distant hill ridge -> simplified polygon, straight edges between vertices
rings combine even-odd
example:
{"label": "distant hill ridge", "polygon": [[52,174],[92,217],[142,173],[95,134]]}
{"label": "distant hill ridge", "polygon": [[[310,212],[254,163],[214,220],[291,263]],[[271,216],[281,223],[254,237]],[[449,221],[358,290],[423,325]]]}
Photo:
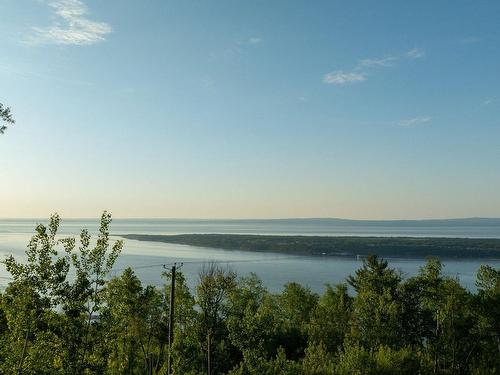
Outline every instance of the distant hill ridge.
{"label": "distant hill ridge", "polygon": [[473,225],[492,226],[500,226],[500,218],[487,218],[474,217],[470,218],[433,219],[404,219],[384,220],[352,219],[330,218],[300,218],[278,219],[266,219],[260,220],[256,219],[240,220],[235,221],[265,221],[297,223],[305,224],[309,223],[314,224],[316,223],[342,225],[400,225],[411,226],[430,225],[434,226],[436,225],[457,226],[464,225],[469,226]]}

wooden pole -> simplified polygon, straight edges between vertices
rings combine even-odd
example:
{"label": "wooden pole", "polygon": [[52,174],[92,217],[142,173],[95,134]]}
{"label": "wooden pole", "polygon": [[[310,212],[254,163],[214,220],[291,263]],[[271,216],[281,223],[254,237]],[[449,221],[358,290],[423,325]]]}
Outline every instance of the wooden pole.
{"label": "wooden pole", "polygon": [[210,328],[207,334],[207,375],[211,375],[211,330]]}
{"label": "wooden pole", "polygon": [[168,343],[168,347],[169,351],[168,356],[168,375],[172,374],[171,373],[172,363],[172,347],[174,331],[174,316],[175,308],[174,310],[175,298],[175,288],[176,266],[175,262],[171,270],[171,279],[170,302],[169,310]]}

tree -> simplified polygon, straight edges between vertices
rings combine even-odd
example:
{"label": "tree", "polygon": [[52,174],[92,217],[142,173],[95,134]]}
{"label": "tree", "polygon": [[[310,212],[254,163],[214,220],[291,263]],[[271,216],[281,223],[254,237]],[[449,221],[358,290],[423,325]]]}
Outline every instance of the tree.
{"label": "tree", "polygon": [[199,342],[207,343],[204,346],[207,356],[207,363],[210,358],[212,373],[222,373],[233,367],[238,361],[233,359],[231,355],[232,350],[230,342],[227,337],[228,298],[236,284],[236,274],[230,270],[226,270],[218,266],[214,262],[203,266],[199,274],[199,283],[197,287],[197,303],[200,309],[199,331]]}
{"label": "tree", "polygon": [[364,262],[363,267],[356,271],[355,276],[349,276],[348,283],[358,292],[354,302],[354,311],[351,336],[370,349],[380,345],[399,346],[401,338],[400,333],[401,329],[400,308],[399,289],[401,277],[394,269],[389,268],[387,260],[379,260],[377,256],[371,254]]}
{"label": "tree", "polygon": [[[106,212],[101,217],[101,225],[95,247],[90,248],[91,236],[85,229],[80,236],[81,244],[79,251],[75,252],[75,238],[57,239],[60,219],[57,214],[52,215],[48,226],[41,224],[37,226],[36,233],[31,239],[26,252],[26,260],[17,260],[11,255],[3,261],[13,279],[2,297],[2,310],[5,315],[8,331],[3,339],[4,366],[10,374],[14,368],[19,373],[82,373],[87,368],[95,369],[95,363],[102,364],[103,360],[94,355],[100,344],[99,335],[102,331],[94,313],[99,312],[103,304],[102,291],[108,274],[122,247],[122,242],[118,241],[109,249],[109,226],[112,217]],[[68,277],[70,271],[75,276]],[[61,246],[64,252],[60,252]]]}
{"label": "tree", "polygon": [[[418,275],[408,280],[405,284],[419,285],[420,290],[412,302],[417,308],[418,313],[413,318],[420,326],[420,331],[414,331],[412,335],[419,335],[422,341],[423,349],[432,363],[433,373],[450,373],[457,374],[466,373],[472,359],[471,352],[475,345],[473,330],[475,317],[472,313],[472,299],[470,293],[461,286],[457,279],[442,275],[442,264],[437,259],[429,259],[426,265],[422,267]],[[405,309],[406,315],[405,320],[412,319],[408,314],[409,309]]]}
{"label": "tree", "polygon": [[475,340],[474,352],[471,355],[476,366],[480,368],[482,373],[500,373],[500,271],[488,265],[482,265],[477,273],[477,281],[478,293],[474,299],[474,308],[478,316],[476,329],[477,333],[477,340]]}
{"label": "tree", "polygon": [[275,358],[267,360],[260,359],[252,361],[244,361],[235,369],[229,372],[228,375],[304,375],[304,374],[299,363],[288,359],[287,359],[284,348],[279,348],[279,349]]}
{"label": "tree", "polygon": [[319,300],[317,305],[312,314],[308,329],[310,342],[323,345],[331,352],[337,352],[343,342],[345,337],[349,330],[349,325],[352,318],[353,302],[353,298],[348,295],[347,285],[341,284],[334,287],[327,285],[326,290]]}
{"label": "tree", "polygon": [[327,350],[327,348],[322,344],[311,344],[305,351],[305,355],[303,360],[301,364],[302,370],[301,374],[306,375],[335,375],[335,359],[333,354]]}
{"label": "tree", "polygon": [[69,348],[66,367],[76,366],[72,372],[80,372],[87,368],[97,371],[99,367],[105,366],[103,360],[94,354],[100,349],[103,342],[101,335],[99,316],[104,303],[103,294],[107,278],[123,246],[123,241],[119,240],[110,245],[109,226],[111,222],[111,214],[105,211],[101,216],[100,226],[95,246],[91,247],[91,236],[87,229],[82,230],[80,236],[80,245],[77,252],[75,238],[69,238],[61,240],[64,246],[75,275],[74,280],[65,288],[62,296],[61,307],[65,314],[66,329],[62,334]]}
{"label": "tree", "polygon": [[286,283],[282,293],[277,298],[279,309],[279,315],[278,317],[281,321],[281,330],[282,340],[281,344],[290,358],[296,360],[302,357],[307,346],[307,330],[309,321],[318,301],[318,296],[308,288],[294,282]]}
{"label": "tree", "polygon": [[229,316],[227,322],[229,340],[242,353],[244,360],[250,361],[259,358],[270,358],[275,356],[277,347],[274,339],[277,334],[277,322],[276,315],[277,305],[274,299],[264,287],[261,280],[254,273],[247,277],[243,277],[239,279],[236,287],[229,296]]}
{"label": "tree", "polygon": [[4,346],[7,368],[16,369],[18,373],[30,372],[44,373],[44,369],[61,355],[60,350],[61,346],[58,338],[51,329],[55,315],[53,309],[61,302],[61,295],[67,286],[66,278],[69,270],[69,260],[65,257],[60,257],[57,249],[58,241],[56,237],[60,221],[60,217],[56,214],[51,217],[48,227],[41,224],[36,227],[36,233],[30,241],[26,253],[26,261],[18,261],[12,255],[3,260],[7,270],[12,276],[13,280],[9,285],[3,297],[3,306],[9,331],[6,345]]}
{"label": "tree", "polygon": [[336,375],[404,375],[425,374],[429,373],[419,365],[419,361],[415,354],[408,348],[392,349],[386,346],[380,346],[368,349],[353,343],[347,343],[338,358],[338,362],[336,366]]}
{"label": "tree", "polygon": [[106,304],[101,315],[106,343],[106,352],[108,359],[106,366],[109,374],[139,374],[146,373],[149,366],[153,366],[151,353],[154,353],[154,359],[157,364],[160,355],[161,341],[164,336],[161,324],[161,320],[164,299],[160,291],[151,286],[143,288],[139,279],[134,273],[131,268],[127,268],[120,277],[110,280],[105,291]]}
{"label": "tree", "polygon": [[11,111],[9,107],[5,107],[1,102],[0,104],[0,134],[3,134],[7,128],[8,125],[12,125],[16,122],[15,121],[12,116]]}
{"label": "tree", "polygon": [[[195,308],[195,300],[190,291],[183,273],[177,270],[176,274],[175,297],[174,332],[174,338],[171,350],[172,368],[173,374],[188,374],[195,373],[202,368],[206,361],[202,348],[202,342],[199,341],[198,328],[199,315]],[[169,295],[170,297],[172,275],[170,270],[161,274],[165,279],[164,293],[165,301],[163,305],[163,314],[161,330],[165,337],[160,343],[160,353],[164,352],[167,345],[168,322],[170,306]],[[166,361],[163,365],[163,370],[166,370],[167,364]]]}

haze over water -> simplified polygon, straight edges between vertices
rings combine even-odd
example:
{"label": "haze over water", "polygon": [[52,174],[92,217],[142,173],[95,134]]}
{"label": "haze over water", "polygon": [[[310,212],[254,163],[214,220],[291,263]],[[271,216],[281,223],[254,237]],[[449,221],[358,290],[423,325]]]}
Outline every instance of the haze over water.
{"label": "haze over water", "polygon": [[[362,265],[361,261],[351,258],[296,256],[268,253],[260,253],[204,248],[183,245],[125,240],[124,249],[115,266],[114,275],[118,274],[126,267],[131,266],[146,284],[162,285],[163,281],[161,277],[162,265],[177,262],[183,262],[182,272],[186,275],[190,285],[196,284],[198,270],[204,262],[215,261],[236,271],[241,277],[252,272],[256,273],[270,290],[277,291],[287,282],[294,281],[309,285],[314,290],[320,292],[326,283],[339,283],[344,281],[346,277]],[[158,234],[211,233],[323,235],[335,236],[340,235],[367,236],[422,236],[500,238],[500,220],[473,219],[452,221],[355,221],[332,219],[237,220],[187,220],[165,219],[115,219],[111,226],[114,241],[121,234]],[[38,221],[46,224],[47,220],[25,219],[0,219],[0,253],[1,257],[11,254],[22,258],[28,242]],[[475,281],[475,274],[479,266],[485,262],[499,268],[500,260],[486,260],[446,260],[444,270],[446,274],[459,277],[463,284],[473,290]],[[87,228],[95,234],[98,224],[98,219],[71,219],[62,221],[60,232],[61,236],[76,236],[82,228]],[[400,270],[407,276],[413,276],[426,261],[421,259],[390,259],[390,265]],[[0,283],[3,287],[8,281],[8,275],[3,267],[0,270]]]}

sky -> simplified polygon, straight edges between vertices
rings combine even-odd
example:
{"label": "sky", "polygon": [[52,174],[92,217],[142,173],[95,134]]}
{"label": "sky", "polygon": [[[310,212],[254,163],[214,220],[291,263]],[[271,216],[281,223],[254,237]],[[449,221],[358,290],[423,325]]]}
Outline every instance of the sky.
{"label": "sky", "polygon": [[46,217],[55,211],[67,218],[96,217],[105,209],[116,217],[227,218],[337,217],[359,219],[401,219],[500,216],[500,1],[402,1],[196,0],[0,0],[0,103],[11,107],[17,123],[0,136],[0,217]]}

